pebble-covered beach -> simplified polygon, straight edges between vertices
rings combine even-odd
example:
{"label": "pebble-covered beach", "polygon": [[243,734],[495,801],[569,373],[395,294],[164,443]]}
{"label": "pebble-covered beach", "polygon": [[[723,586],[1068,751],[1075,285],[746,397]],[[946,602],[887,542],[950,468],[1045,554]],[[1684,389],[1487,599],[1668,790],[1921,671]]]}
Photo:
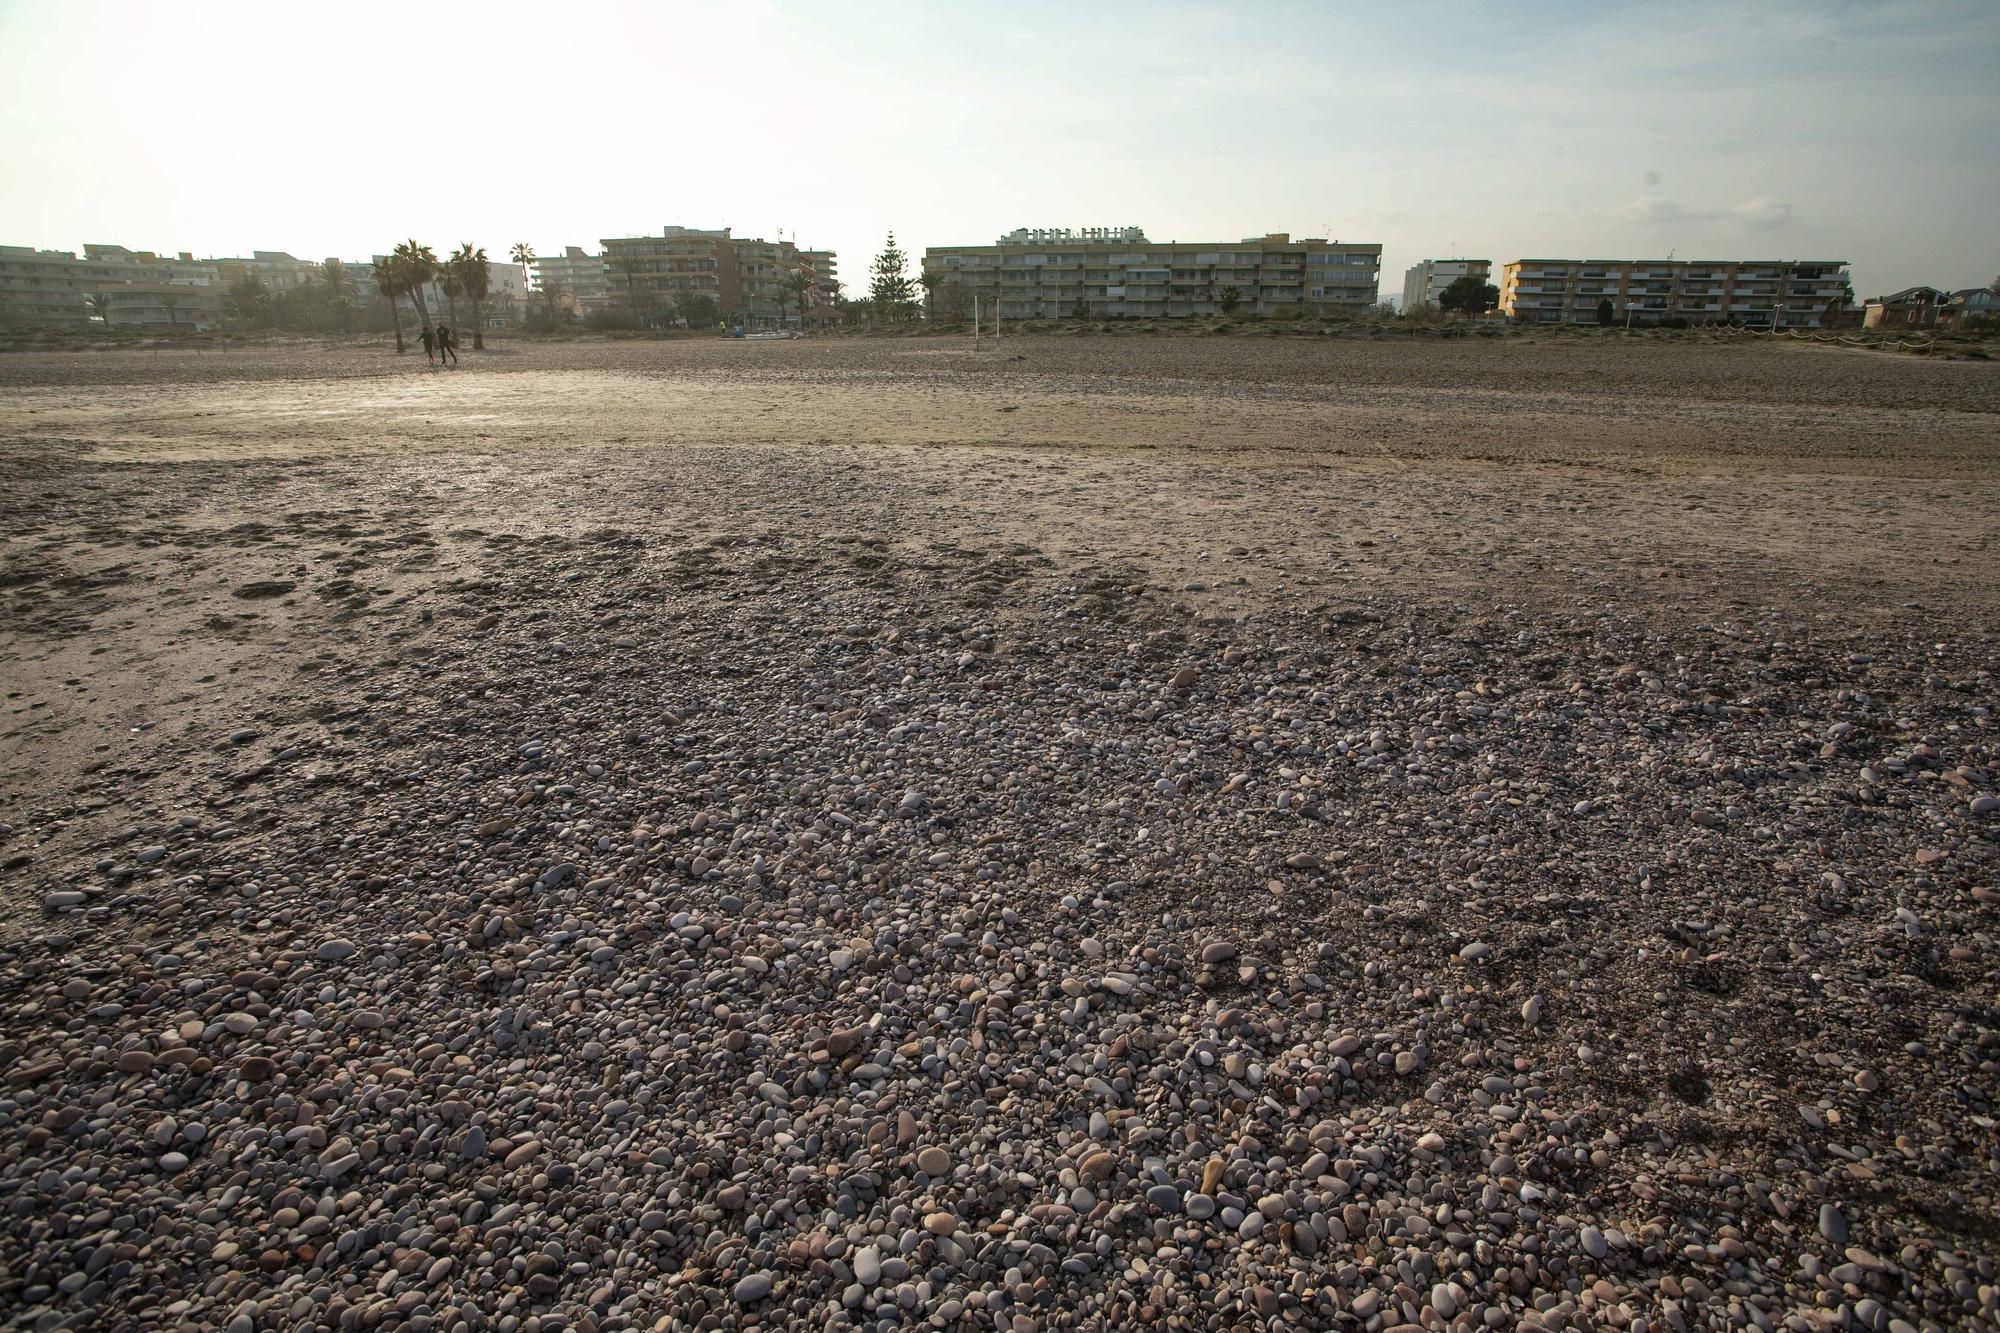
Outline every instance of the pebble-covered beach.
{"label": "pebble-covered beach", "polygon": [[573,1331],[737,1329],[1947,1330],[2000,1327],[2000,589],[2000,370],[1813,349],[1577,339],[1472,347],[1021,338],[977,359],[947,340],[520,347],[442,375],[366,350],[20,356],[0,361],[0,905],[0,1311],[23,1329]]}

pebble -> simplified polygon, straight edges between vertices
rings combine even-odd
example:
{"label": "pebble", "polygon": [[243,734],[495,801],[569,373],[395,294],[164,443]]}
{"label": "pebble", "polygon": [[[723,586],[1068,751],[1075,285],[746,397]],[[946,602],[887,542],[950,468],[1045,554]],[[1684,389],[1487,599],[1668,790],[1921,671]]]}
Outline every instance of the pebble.
{"label": "pebble", "polygon": [[44,811],[13,811],[39,851],[21,891],[31,911],[0,950],[9,1021],[0,1049],[0,1237],[23,1326],[394,1327],[563,1333],[671,1327],[886,1327],[1709,1328],[1848,1321],[1891,1330],[2000,1324],[1990,1212],[1996,937],[1979,799],[1997,771],[1991,647],[1879,618],[1785,628],[1745,594],[1672,627],[1596,601],[1586,581],[1558,606],[1511,599],[1449,611],[1324,585],[1294,620],[1168,610],[1179,576],[1123,556],[1079,599],[997,533],[963,562],[848,532],[867,497],[843,495],[837,535],[801,542],[802,512],[636,545],[571,525],[555,478],[550,521],[519,542],[480,538],[389,636],[354,618],[354,649],[311,677],[312,710],[269,722],[295,761],[135,786],[94,814],[116,767]]}

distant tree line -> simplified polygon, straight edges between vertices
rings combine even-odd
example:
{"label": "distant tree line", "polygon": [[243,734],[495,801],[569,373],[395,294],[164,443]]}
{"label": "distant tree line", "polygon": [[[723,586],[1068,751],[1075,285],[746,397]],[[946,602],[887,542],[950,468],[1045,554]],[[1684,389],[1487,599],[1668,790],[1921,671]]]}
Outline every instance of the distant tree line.
{"label": "distant tree line", "polygon": [[[413,238],[399,243],[367,271],[329,259],[304,284],[277,291],[253,274],[228,288],[225,313],[234,325],[245,330],[327,333],[391,331],[399,353],[407,350],[401,319],[406,302],[420,329],[434,323],[423,293],[435,281],[450,324],[460,323],[462,302],[472,318],[474,348],[482,347],[488,276],[486,252],[468,242],[441,260],[433,248]],[[775,296],[780,316],[803,315],[815,302],[841,323],[897,322],[935,316],[942,275],[928,272],[912,279],[908,259],[891,232],[872,265],[867,295],[848,300],[837,281],[823,282],[807,262],[779,279]],[[725,309],[715,293],[692,289],[658,291],[640,268],[614,259],[607,267],[612,303],[581,318],[585,328],[638,329],[669,321],[693,329],[711,329],[745,320],[748,311]],[[551,281],[532,294],[523,315],[529,330],[557,330],[576,322],[574,296]],[[518,242],[508,251],[512,261],[527,267],[538,258],[531,246]],[[956,288],[945,288],[948,295],[963,301]]]}
{"label": "distant tree line", "polygon": [[357,275],[339,259],[328,259],[295,288],[275,290],[253,273],[226,288],[223,313],[237,327],[250,330],[325,333],[351,333],[368,317],[371,298],[357,280]]}
{"label": "distant tree line", "polygon": [[359,329],[394,332],[398,351],[406,350],[402,336],[400,300],[409,300],[421,327],[432,323],[422,292],[434,280],[446,302],[449,321],[456,326],[462,299],[473,318],[473,348],[483,348],[484,305],[489,294],[490,276],[485,250],[467,242],[441,262],[430,247],[413,240],[398,244],[390,256],[376,261],[366,275],[337,259],[328,259],[297,286],[279,291],[253,273],[227,287],[223,312],[235,328],[256,332],[351,333]]}

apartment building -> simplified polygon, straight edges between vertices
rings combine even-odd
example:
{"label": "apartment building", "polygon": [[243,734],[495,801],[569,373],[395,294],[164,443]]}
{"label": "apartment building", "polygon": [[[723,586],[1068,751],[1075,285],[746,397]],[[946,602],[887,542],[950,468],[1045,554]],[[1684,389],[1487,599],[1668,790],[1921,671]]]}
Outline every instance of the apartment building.
{"label": "apartment building", "polygon": [[806,319],[831,319],[837,312],[836,304],[840,287],[836,253],[830,250],[800,250],[800,262],[811,269],[815,278],[814,288],[807,293]]}
{"label": "apartment building", "polygon": [[590,254],[579,246],[566,246],[561,256],[539,256],[529,263],[530,285],[533,291],[565,294],[572,300],[579,314],[590,314],[606,307],[608,292],[603,256]]}
{"label": "apartment building", "polygon": [[[526,281],[521,266],[510,261],[488,261],[487,268],[487,290],[483,304],[486,328],[501,328],[518,319],[527,293]],[[424,304],[433,319],[450,319],[454,309],[454,300],[446,296],[439,278],[434,278],[422,288]],[[456,316],[462,324],[474,318],[472,302],[461,294],[455,301]],[[374,289],[372,275],[366,284],[366,290],[372,293]]]}
{"label": "apartment building", "polygon": [[1490,281],[1490,261],[1482,259],[1426,259],[1406,270],[1402,296],[1401,311],[1408,313],[1421,307],[1436,307],[1444,290],[1461,277],[1472,277],[1482,284]]}
{"label": "apartment building", "polygon": [[787,284],[796,277],[804,263],[796,245],[782,240],[736,239],[729,242],[736,258],[739,301],[733,305],[725,304],[725,309],[759,315],[778,315],[790,311],[795,304],[792,290]]}
{"label": "apartment building", "polygon": [[273,294],[298,290],[317,280],[321,274],[321,266],[311,261],[301,260],[285,252],[254,251],[250,258],[233,257],[209,259],[202,262],[214,266],[224,286],[233,286],[247,278],[255,277]]}
{"label": "apartment building", "polygon": [[1818,327],[1830,306],[1852,304],[1850,277],[1846,260],[1587,260],[1525,259],[1503,265],[1499,309],[1509,317],[1540,323],[1595,323],[1601,302],[1610,300],[1613,322],[1644,324],[1677,317],[1692,321],[1733,322],[1751,328]]}
{"label": "apartment building", "polygon": [[125,283],[171,285],[213,288],[219,293],[224,285],[221,271],[215,261],[197,261],[189,251],[171,257],[148,251],[134,251],[120,245],[85,244],[82,268],[94,284]]}
{"label": "apartment building", "polygon": [[709,230],[667,225],[660,235],[602,239],[601,243],[609,305],[649,322],[670,319],[682,295],[702,294],[714,298],[723,310],[734,310],[742,294],[729,228]]}
{"label": "apartment building", "polygon": [[223,313],[223,286],[218,268],[185,252],[174,258],[114,245],[88,244],[81,258],[72,252],[0,246],[0,321],[18,325],[85,326],[100,320],[115,326],[209,329],[220,324]]}
{"label": "apartment building", "polygon": [[87,300],[92,283],[74,252],[47,250],[21,246],[0,246],[0,325],[25,326],[87,325],[93,314]]}
{"label": "apartment building", "polygon": [[924,273],[935,276],[933,302],[947,318],[958,318],[975,295],[1005,318],[1193,316],[1220,313],[1227,303],[1242,312],[1263,315],[1364,312],[1377,301],[1381,246],[1273,233],[1236,242],[1150,242],[1138,228],[1084,230],[1022,229],[986,246],[932,247],[924,252]]}
{"label": "apartment building", "polygon": [[121,328],[206,331],[220,327],[226,314],[224,289],[218,285],[203,286],[175,281],[133,281],[98,283],[95,294],[104,301],[104,320],[109,326]]}
{"label": "apartment building", "polygon": [[520,320],[527,295],[527,278],[523,265],[510,261],[490,261],[488,265],[488,286],[484,307],[487,328],[501,328]]}
{"label": "apartment building", "polygon": [[801,306],[789,283],[801,271],[813,275],[816,287],[805,292],[808,309],[837,271],[835,252],[802,250],[791,241],[733,237],[730,227],[710,230],[667,225],[658,236],[603,239],[603,267],[609,305],[628,310],[649,323],[671,318],[681,298],[689,294],[713,297],[721,313],[757,323],[793,318]]}

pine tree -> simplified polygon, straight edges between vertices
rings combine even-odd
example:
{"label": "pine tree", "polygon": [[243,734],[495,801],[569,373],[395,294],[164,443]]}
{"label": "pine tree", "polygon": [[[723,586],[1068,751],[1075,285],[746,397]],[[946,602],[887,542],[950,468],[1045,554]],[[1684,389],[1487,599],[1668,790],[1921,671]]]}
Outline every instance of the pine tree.
{"label": "pine tree", "polygon": [[885,248],[875,259],[872,269],[871,294],[878,311],[896,318],[903,317],[915,301],[916,284],[905,272],[907,256],[899,249],[892,230],[888,235]]}

